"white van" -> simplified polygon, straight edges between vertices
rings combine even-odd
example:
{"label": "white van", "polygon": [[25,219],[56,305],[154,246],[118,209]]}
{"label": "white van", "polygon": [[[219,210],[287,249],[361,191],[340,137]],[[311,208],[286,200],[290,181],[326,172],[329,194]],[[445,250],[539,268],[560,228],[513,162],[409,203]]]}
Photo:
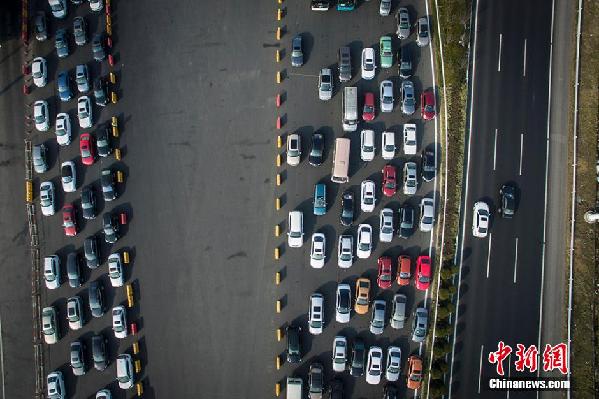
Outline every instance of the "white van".
{"label": "white van", "polygon": [[357,87],[345,87],[342,98],[343,118],[342,122],[344,131],[356,131],[358,124],[358,92]]}
{"label": "white van", "polygon": [[337,138],[335,142],[335,146],[333,158],[333,166],[331,176],[331,181],[340,184],[348,182],[349,178],[348,176],[349,168],[350,146],[350,139],[346,138]]}
{"label": "white van", "polygon": [[116,373],[118,384],[121,389],[128,389],[134,386],[134,373],[131,355],[127,354],[121,354],[117,356],[116,363]]}
{"label": "white van", "polygon": [[303,227],[303,213],[300,211],[289,211],[288,226],[288,243],[289,247],[301,247],[303,244],[303,234],[304,236]]}
{"label": "white van", "polygon": [[303,381],[301,378],[293,377],[287,377],[286,390],[286,395],[287,399],[303,399]]}

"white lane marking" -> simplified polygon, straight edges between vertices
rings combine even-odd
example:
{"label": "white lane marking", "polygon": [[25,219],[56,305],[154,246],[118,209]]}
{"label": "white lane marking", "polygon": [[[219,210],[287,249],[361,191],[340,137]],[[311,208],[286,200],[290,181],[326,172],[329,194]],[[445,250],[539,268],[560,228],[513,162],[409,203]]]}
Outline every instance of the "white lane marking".
{"label": "white lane marking", "polygon": [[[508,357],[508,381],[511,377],[511,353]],[[506,397],[506,399],[509,399],[510,395],[509,387],[508,386]]]}
{"label": "white lane marking", "polygon": [[527,50],[527,40],[525,37],[524,42],[524,46],[523,63],[523,75],[525,78],[526,74],[526,68]]}
{"label": "white lane marking", "polygon": [[502,35],[500,32],[499,37],[499,46],[498,63],[498,72],[502,71],[501,70],[501,63],[502,45]]}
{"label": "white lane marking", "polygon": [[4,399],[6,398],[5,391],[5,377],[4,366],[3,345],[3,341],[1,315],[0,316],[0,365],[2,380],[2,398]]}
{"label": "white lane marking", "polygon": [[521,133],[520,140],[520,153],[519,172],[520,177],[522,174],[523,156],[523,141],[524,133]]}
{"label": "white lane marking", "polygon": [[[458,285],[455,316],[453,337],[452,338],[452,345],[450,371],[448,394],[448,399],[451,399],[453,382],[453,371],[455,356],[455,351],[457,332],[457,327],[459,319],[460,292],[461,286],[464,245],[463,244],[465,236],[466,226],[467,207],[462,205],[464,212],[462,227],[462,234],[459,252],[460,255],[459,260]],[[472,81],[470,97],[470,105],[469,126],[471,131],[473,117],[474,103],[473,99],[474,95],[476,64],[476,45],[478,21],[479,1],[477,1],[474,16],[474,35],[472,43]],[[472,135],[470,130],[468,143],[466,173],[464,194],[463,203],[466,204],[468,199],[469,177]]]}
{"label": "white lane marking", "polygon": [[513,283],[515,284],[517,281],[517,274],[518,256],[518,237],[516,237],[515,240],[515,257],[514,264]]}
{"label": "white lane marking", "polygon": [[493,161],[493,169],[495,172],[496,168],[497,148],[497,143],[498,129],[495,129],[494,142]]}
{"label": "white lane marking", "polygon": [[479,369],[478,388],[478,392],[480,395],[481,389],[482,369],[482,365],[483,355],[484,345],[481,345],[480,356],[479,365]]}
{"label": "white lane marking", "polygon": [[492,233],[489,234],[488,249],[487,265],[486,272],[486,277],[489,278],[490,264],[491,253],[492,243]]}

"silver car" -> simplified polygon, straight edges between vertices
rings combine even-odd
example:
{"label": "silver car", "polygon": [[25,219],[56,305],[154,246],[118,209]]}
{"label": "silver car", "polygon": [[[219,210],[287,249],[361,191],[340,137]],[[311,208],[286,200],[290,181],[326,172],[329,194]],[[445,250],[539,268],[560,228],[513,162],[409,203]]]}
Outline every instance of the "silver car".
{"label": "silver car", "polygon": [[429,29],[428,20],[426,17],[422,17],[418,19],[418,29],[417,38],[416,42],[419,47],[423,47],[428,45],[430,41],[430,34]]}
{"label": "silver car", "polygon": [[404,165],[403,175],[404,179],[403,189],[403,193],[407,195],[412,195],[416,194],[417,188],[417,164],[414,162],[406,162]]}
{"label": "silver car", "polygon": [[401,349],[397,346],[391,346],[387,349],[386,376],[387,381],[393,382],[398,381],[401,370]]}
{"label": "silver car", "polygon": [[40,205],[43,216],[50,216],[55,214],[55,205],[56,207],[55,198],[54,184],[50,181],[45,181],[40,184]]}
{"label": "silver car", "polygon": [[345,371],[347,362],[348,345],[346,337],[342,336],[335,336],[333,346],[332,367],[335,372],[341,372]]}
{"label": "silver car", "polygon": [[391,0],[381,0],[379,10],[379,14],[382,16],[387,16],[390,14],[391,8]]}
{"label": "silver car", "polygon": [[79,296],[76,296],[68,298],[67,303],[67,318],[70,330],[77,330],[81,329],[84,323],[81,298]]}
{"label": "silver car", "polygon": [[341,268],[348,268],[352,266],[353,262],[353,235],[342,235],[339,237],[338,248],[338,266]]}
{"label": "silver car", "polygon": [[417,308],[414,315],[413,326],[412,341],[418,343],[424,341],[426,337],[428,324],[428,312],[426,308]]}
{"label": "silver car", "polygon": [[376,335],[379,335],[383,333],[385,322],[386,302],[383,300],[376,300],[373,302],[372,311],[370,325],[370,332]]}
{"label": "silver car", "polygon": [[332,99],[333,87],[333,81],[332,70],[328,68],[322,68],[319,74],[318,83],[319,99],[325,101]]}
{"label": "silver car", "polygon": [[394,106],[393,83],[389,80],[383,80],[380,85],[380,100],[381,112],[392,112]]}
{"label": "silver car", "polygon": [[43,132],[48,130],[50,125],[49,122],[49,114],[48,105],[47,101],[43,100],[39,100],[34,103],[34,107],[33,109],[35,126],[38,131]]}
{"label": "silver car", "polygon": [[302,38],[301,35],[297,35],[292,39],[292,44],[291,63],[293,67],[300,67],[304,64],[303,63]]}
{"label": "silver car", "polygon": [[80,64],[76,66],[75,79],[79,93],[86,93],[90,90],[88,69],[86,64]]}
{"label": "silver car", "polygon": [[397,28],[396,34],[399,39],[406,39],[410,34],[410,21],[408,9],[404,7],[401,7],[396,14]]}
{"label": "silver car", "polygon": [[61,371],[55,371],[48,374],[47,379],[47,399],[64,399],[66,394],[63,375]]}
{"label": "silver car", "polygon": [[420,222],[419,227],[422,232],[429,232],[432,230],[434,221],[434,200],[431,198],[425,197],[421,199],[420,206]]}
{"label": "silver car", "polygon": [[44,144],[41,144],[33,146],[32,151],[32,158],[34,169],[36,173],[43,173],[48,170],[48,166],[46,158],[47,150],[46,152],[46,147]]}
{"label": "silver car", "polygon": [[392,313],[390,320],[390,326],[395,329],[403,329],[404,325],[407,318],[406,313],[407,297],[403,294],[395,294],[393,298]]}
{"label": "silver car", "polygon": [[42,57],[36,57],[33,61],[31,65],[31,72],[35,86],[40,87],[44,87],[47,83],[47,64],[46,60]]}
{"label": "silver car", "polygon": [[350,321],[351,305],[351,291],[350,284],[342,283],[338,284],[336,292],[336,321],[340,323],[347,323]]}
{"label": "silver car", "polygon": [[42,309],[42,331],[44,336],[44,340],[46,344],[54,344],[58,341],[59,337],[59,333],[57,321],[57,313],[55,307],[47,307]]}
{"label": "silver car", "polygon": [[415,97],[415,90],[412,81],[408,80],[403,80],[401,84],[402,111],[406,115],[412,115],[415,111],[416,102]]}
{"label": "silver car", "polygon": [[379,242],[391,242],[393,237],[394,230],[393,223],[393,210],[389,208],[383,208],[380,213],[380,219]]}
{"label": "silver car", "polygon": [[300,163],[301,157],[301,140],[299,134],[293,133],[288,136],[287,141],[287,164],[291,166],[296,166]]}
{"label": "silver car", "polygon": [[93,124],[93,116],[92,112],[91,101],[88,96],[83,96],[78,99],[77,106],[79,123],[80,127],[84,129],[87,128],[91,128]]}
{"label": "silver car", "polygon": [[309,307],[308,320],[309,332],[314,335],[318,335],[323,332],[324,322],[324,298],[322,294],[318,293],[313,293],[310,297],[310,303]]}

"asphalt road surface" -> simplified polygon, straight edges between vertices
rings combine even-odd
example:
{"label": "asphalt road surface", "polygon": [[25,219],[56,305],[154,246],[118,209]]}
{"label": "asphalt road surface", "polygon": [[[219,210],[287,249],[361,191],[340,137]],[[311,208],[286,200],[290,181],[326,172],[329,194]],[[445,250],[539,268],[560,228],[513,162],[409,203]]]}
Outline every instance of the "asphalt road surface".
{"label": "asphalt road surface", "polygon": [[[563,222],[564,207],[558,205],[545,226],[545,201],[548,123],[548,105],[552,11],[551,2],[496,2],[480,1],[477,6],[477,22],[471,127],[464,207],[465,221],[463,226],[461,288],[451,392],[454,397],[505,397],[507,391],[493,392],[487,389],[487,379],[497,377],[496,367],[487,360],[489,353],[497,350],[499,340],[513,347],[514,353],[504,363],[506,377],[534,377],[537,373],[517,372],[514,367],[516,344],[541,346],[540,355],[545,344],[557,344],[563,341],[563,293],[556,293],[557,287],[563,287],[563,263],[565,252],[550,258],[544,244],[544,230],[554,229],[552,245],[562,249],[565,236],[556,226]],[[471,233],[473,203],[480,200],[486,201],[494,214],[489,235],[486,239],[474,238]],[[517,185],[519,197],[515,219],[502,219],[496,211],[499,206],[499,189],[506,181]],[[561,146],[553,168],[565,167],[566,136],[555,133],[553,124],[551,150]],[[561,97],[562,101],[552,105],[554,114],[562,114],[567,107],[567,94],[562,83],[558,90],[553,91],[552,98]],[[559,177],[551,177],[549,185],[551,203],[560,204],[566,196],[556,190],[560,185]],[[553,59],[571,60],[566,38],[559,36],[565,42],[554,48]],[[510,397],[536,397],[536,392],[511,392]],[[543,267],[547,286],[554,288],[544,293],[547,300],[543,301]],[[541,335],[541,315],[551,322]],[[564,79],[562,66],[560,81]]]}

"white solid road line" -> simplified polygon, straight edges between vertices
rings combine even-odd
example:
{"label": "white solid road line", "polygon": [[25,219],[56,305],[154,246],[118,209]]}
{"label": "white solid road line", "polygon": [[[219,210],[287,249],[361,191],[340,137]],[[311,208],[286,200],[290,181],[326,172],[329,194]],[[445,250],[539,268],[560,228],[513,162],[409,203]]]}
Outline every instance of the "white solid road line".
{"label": "white solid road line", "polygon": [[523,64],[523,75],[525,78],[526,74],[526,65],[527,47],[527,40],[525,37],[524,42],[524,47]]}
{"label": "white solid road line", "polygon": [[1,319],[2,321],[1,314],[0,316],[0,368],[2,379],[2,398],[4,399],[6,398],[5,391],[5,374],[4,366],[3,345],[2,324]]}
{"label": "white solid road line", "polygon": [[519,172],[520,177],[522,174],[523,154],[523,141],[524,133],[521,133],[520,140],[520,155]]}
{"label": "white solid road line", "polygon": [[498,129],[495,129],[494,142],[493,161],[493,169],[495,172],[496,168],[497,148],[497,143]]}
{"label": "white solid road line", "polygon": [[489,234],[488,247],[487,268],[486,269],[486,277],[489,278],[490,263],[492,243],[492,233]]}
{"label": "white solid road line", "polygon": [[471,131],[472,127],[474,103],[473,99],[474,95],[476,64],[476,45],[478,22],[479,1],[477,1],[474,16],[474,35],[472,45],[473,52],[472,55],[472,81],[470,97],[470,108],[469,123],[470,131],[468,137],[466,172],[464,191],[463,206],[464,213],[462,227],[462,234],[459,251],[459,262],[458,285],[455,316],[453,337],[452,338],[452,348],[451,355],[450,374],[448,388],[448,399],[451,399],[453,380],[453,370],[455,355],[455,349],[459,316],[460,293],[462,277],[462,270],[465,233],[466,227],[467,211],[468,207],[465,205],[468,199],[469,177],[471,150],[471,144],[472,136]]}
{"label": "white solid road line", "polygon": [[517,274],[518,256],[518,237],[516,237],[515,240],[515,257],[514,264],[513,283],[515,284],[517,281]]}
{"label": "white solid road line", "polygon": [[[511,377],[511,353],[508,357],[508,381]],[[506,399],[509,399],[510,395],[509,387],[507,390]]]}
{"label": "white solid road line", "polygon": [[479,395],[481,391],[482,367],[482,365],[483,355],[484,345],[481,345],[480,355],[479,368],[478,390]]}
{"label": "white solid road line", "polygon": [[502,71],[501,70],[501,63],[502,45],[502,35],[500,32],[499,37],[499,46],[498,63],[498,72]]}

